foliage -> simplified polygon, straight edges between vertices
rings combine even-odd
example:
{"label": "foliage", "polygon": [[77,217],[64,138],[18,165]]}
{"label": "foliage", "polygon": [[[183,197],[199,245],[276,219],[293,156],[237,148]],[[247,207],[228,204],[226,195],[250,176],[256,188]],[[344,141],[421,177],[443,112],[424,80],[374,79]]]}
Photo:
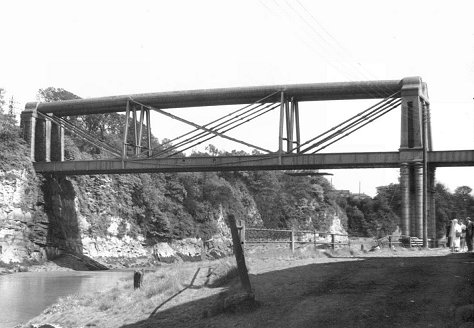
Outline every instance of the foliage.
{"label": "foliage", "polygon": [[0,114],[3,114],[4,113],[5,97],[5,90],[2,88],[0,88]]}
{"label": "foliage", "polygon": [[395,229],[398,223],[399,219],[391,207],[391,203],[387,201],[386,195],[382,194],[379,194],[373,199],[369,197],[365,198],[362,198],[355,196],[348,197],[347,202],[346,211],[348,219],[348,234],[366,237],[370,236],[381,237],[391,234]]}
{"label": "foliage", "polygon": [[[349,223],[348,230],[350,234],[362,236],[373,236],[382,237],[392,233],[395,229],[399,221],[401,214],[401,194],[399,184],[391,184],[387,186],[381,186],[377,188],[377,194],[373,199],[369,198],[362,199],[357,196],[353,196],[343,199],[338,199],[338,203],[342,204],[347,214]],[[474,217],[474,198],[471,194],[473,190],[467,186],[459,186],[452,194],[442,183],[437,183],[435,187],[435,212],[437,232],[438,238],[446,234],[446,227],[453,218],[463,219],[469,216]]]}
{"label": "foliage", "polygon": [[29,170],[31,169],[31,162],[28,156],[28,151],[24,141],[20,136],[20,131],[19,127],[15,125],[15,120],[13,116],[4,114],[0,114],[0,169],[4,170],[25,168]]}

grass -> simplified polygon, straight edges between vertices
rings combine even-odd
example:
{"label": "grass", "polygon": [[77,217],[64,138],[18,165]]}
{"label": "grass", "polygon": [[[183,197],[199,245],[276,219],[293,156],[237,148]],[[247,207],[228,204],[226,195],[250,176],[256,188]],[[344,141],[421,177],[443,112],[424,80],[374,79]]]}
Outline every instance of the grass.
{"label": "grass", "polygon": [[222,259],[217,262],[215,268],[210,273],[208,277],[209,279],[207,285],[210,287],[220,287],[226,285],[236,278],[239,274],[235,262],[228,259]]}
{"label": "grass", "polygon": [[66,324],[73,327],[82,327],[93,325],[100,327],[117,327],[126,321],[135,322],[145,319],[158,308],[178,295],[180,299],[188,297],[192,294],[187,290],[192,281],[194,287],[203,287],[207,271],[201,269],[207,265],[212,273],[209,277],[209,287],[225,286],[237,276],[235,261],[227,259],[206,263],[184,263],[161,267],[159,271],[151,272],[145,272],[141,289],[133,289],[132,271],[130,277],[119,280],[114,287],[106,291],[79,295],[75,294],[60,298],[58,302],[47,309],[39,316],[32,320],[29,324],[46,323],[54,323],[61,326]]}

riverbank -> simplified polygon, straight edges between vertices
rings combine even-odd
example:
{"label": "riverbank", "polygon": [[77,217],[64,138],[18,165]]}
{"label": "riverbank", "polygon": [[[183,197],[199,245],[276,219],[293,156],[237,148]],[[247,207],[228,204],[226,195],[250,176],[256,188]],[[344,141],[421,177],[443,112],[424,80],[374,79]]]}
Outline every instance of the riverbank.
{"label": "riverbank", "polygon": [[[237,292],[238,280],[234,279],[222,286],[211,286],[208,280],[211,273],[219,268],[218,262],[199,262],[165,266],[153,273],[145,273],[144,288],[134,291],[131,279],[121,280],[116,286],[104,293],[93,293],[89,295],[72,295],[64,298],[22,327],[40,323],[53,323],[63,327],[114,327],[133,328],[153,326],[178,327],[345,327],[352,325],[363,327],[455,327],[456,313],[473,301],[472,278],[474,271],[474,254],[452,254],[446,249],[418,250],[398,248],[366,252],[341,250],[333,252],[319,251],[299,251],[295,257],[281,249],[278,256],[258,250],[247,249],[247,261],[256,298],[262,305],[252,312],[224,313],[222,303],[225,296]],[[225,276],[225,269],[219,274]]]}

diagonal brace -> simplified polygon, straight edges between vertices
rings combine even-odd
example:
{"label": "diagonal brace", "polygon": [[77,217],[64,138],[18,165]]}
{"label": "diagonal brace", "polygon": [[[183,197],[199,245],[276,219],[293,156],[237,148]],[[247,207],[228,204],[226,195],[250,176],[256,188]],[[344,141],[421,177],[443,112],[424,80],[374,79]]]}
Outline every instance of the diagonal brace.
{"label": "diagonal brace", "polygon": [[255,145],[250,144],[241,140],[230,137],[218,132],[195,123],[182,118],[162,110],[154,107],[143,104],[132,99],[131,100],[131,101],[138,105],[146,107],[171,118],[187,124],[199,129],[203,130],[207,132],[226,139],[242,144],[246,146],[260,150],[269,153],[271,153],[271,151]]}

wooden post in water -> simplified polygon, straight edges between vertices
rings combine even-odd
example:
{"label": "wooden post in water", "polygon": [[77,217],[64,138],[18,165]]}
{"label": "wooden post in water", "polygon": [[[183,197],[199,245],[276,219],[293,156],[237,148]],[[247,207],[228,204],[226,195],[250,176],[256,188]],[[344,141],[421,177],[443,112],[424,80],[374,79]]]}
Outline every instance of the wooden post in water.
{"label": "wooden post in water", "polygon": [[142,270],[135,270],[134,273],[134,289],[142,288],[141,287],[143,281],[144,271]]}
{"label": "wooden post in water", "polygon": [[237,265],[242,286],[245,291],[249,294],[251,294],[252,290],[248,274],[248,271],[245,263],[245,259],[244,254],[242,248],[241,240],[240,240],[235,218],[233,214],[229,214],[228,219],[231,231],[232,236],[234,253],[236,258]]}

